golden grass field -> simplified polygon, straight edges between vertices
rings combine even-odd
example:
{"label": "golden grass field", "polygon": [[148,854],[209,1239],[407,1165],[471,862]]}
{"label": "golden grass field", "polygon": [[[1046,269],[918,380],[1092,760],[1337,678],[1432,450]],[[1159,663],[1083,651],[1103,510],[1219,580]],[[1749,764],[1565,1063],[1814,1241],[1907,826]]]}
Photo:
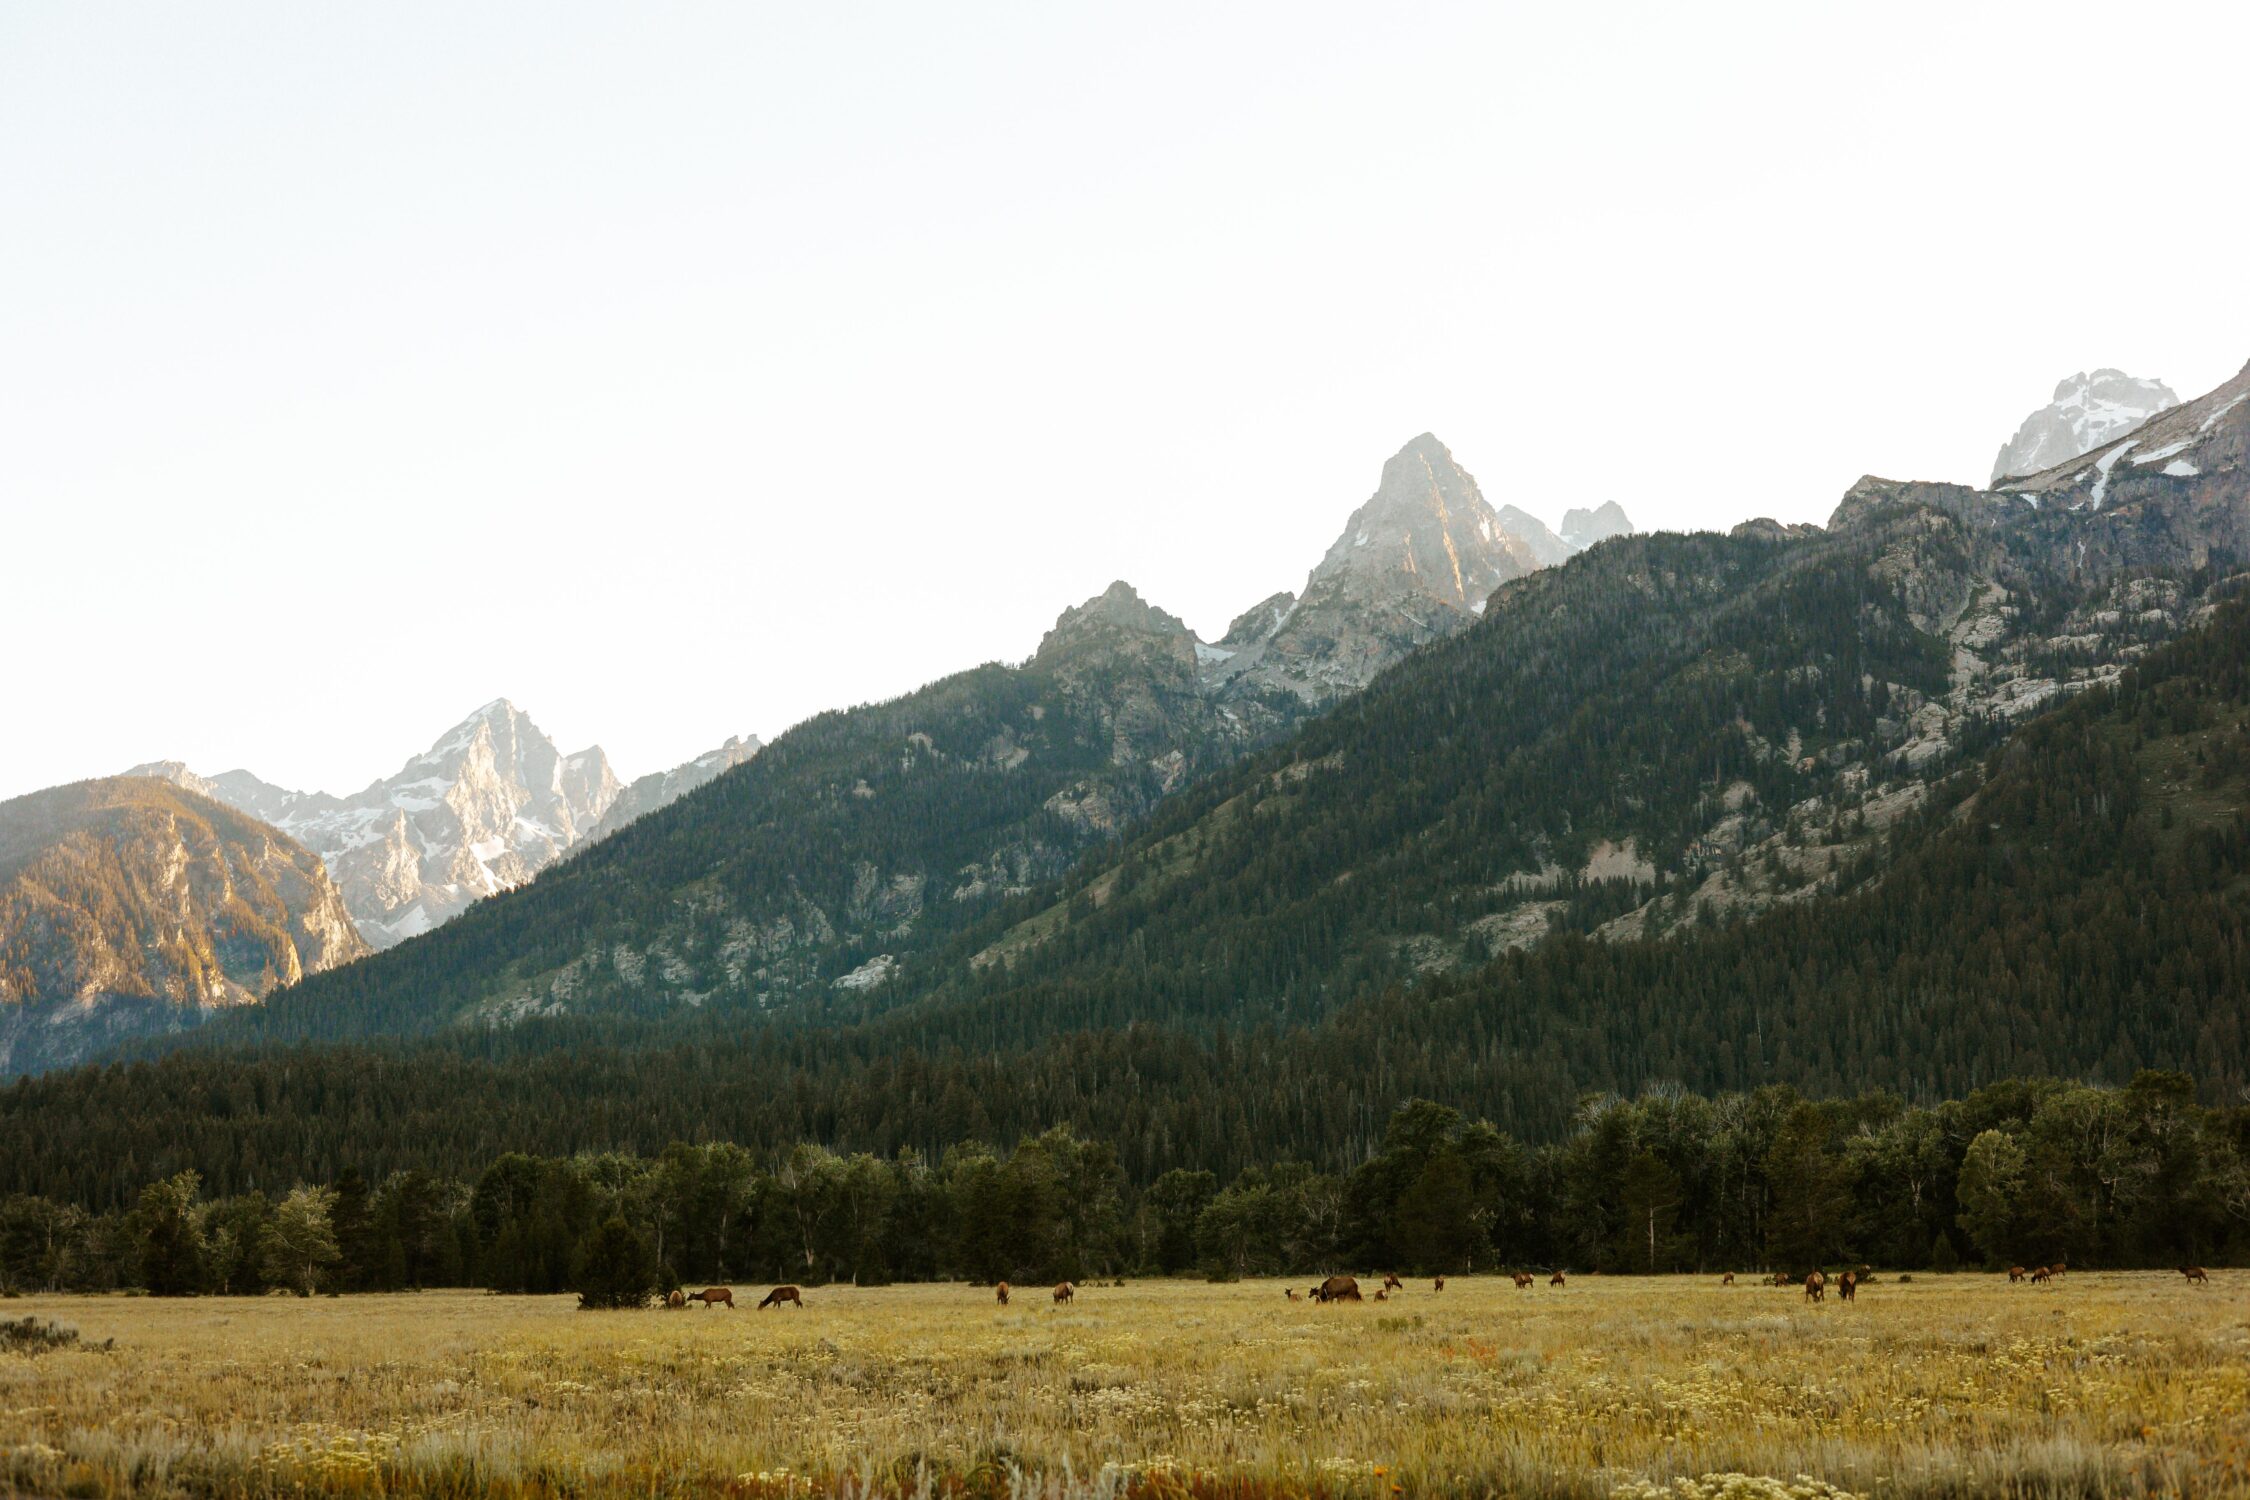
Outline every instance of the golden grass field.
{"label": "golden grass field", "polygon": [[453,1292],[311,1300],[24,1297],[0,1308],[62,1321],[116,1348],[0,1356],[0,1492],[81,1497],[124,1494],[775,1495],[813,1491],[1056,1495],[1647,1495],[1866,1495],[2250,1493],[2250,1273],[2220,1272],[2202,1289],[2172,1273],[2080,1274],[2041,1288],[1980,1274],[1877,1281],[1852,1305],[1808,1306],[1799,1292],[1702,1278],[1588,1279],[1521,1292],[1493,1277],[1414,1283],[1390,1302],[1326,1307],[1284,1301],[1280,1283],[1146,1282],[1084,1289],[1067,1309],[1029,1288],[1002,1310],[987,1289],[959,1285],[808,1289],[803,1311],[738,1309],[580,1313],[570,1300]]}

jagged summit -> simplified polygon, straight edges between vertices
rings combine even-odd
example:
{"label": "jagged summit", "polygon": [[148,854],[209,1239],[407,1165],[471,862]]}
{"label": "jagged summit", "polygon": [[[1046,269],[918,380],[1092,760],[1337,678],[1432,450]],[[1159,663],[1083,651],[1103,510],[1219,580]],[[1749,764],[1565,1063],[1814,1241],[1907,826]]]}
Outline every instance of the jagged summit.
{"label": "jagged summit", "polygon": [[1565,512],[1562,523],[1561,539],[1573,554],[1613,537],[1631,534],[1633,525],[1620,505],[1613,499],[1594,509],[1573,508]]}
{"label": "jagged summit", "polygon": [[[1495,510],[1474,480],[1435,434],[1424,432],[1407,443],[1384,464],[1377,491],[1357,508],[1312,573],[1301,595],[1276,594],[1236,618],[1218,647],[1203,648],[1214,672],[1241,693],[1286,692],[1318,705],[1354,691],[1414,647],[1463,628],[1481,614],[1493,589],[1542,568],[1562,563],[1588,543],[1572,540],[1569,519],[1561,536],[1514,504]],[[1614,501],[1596,512],[1574,510],[1581,532],[1596,539],[1631,528]]]}
{"label": "jagged summit", "polygon": [[1996,487],[2004,479],[2032,474],[2079,457],[2133,430],[2151,417],[2179,405],[2179,397],[2161,381],[2131,377],[2116,369],[2105,368],[2066,377],[2056,386],[2052,403],[2028,416],[1996,458],[1990,481]]}

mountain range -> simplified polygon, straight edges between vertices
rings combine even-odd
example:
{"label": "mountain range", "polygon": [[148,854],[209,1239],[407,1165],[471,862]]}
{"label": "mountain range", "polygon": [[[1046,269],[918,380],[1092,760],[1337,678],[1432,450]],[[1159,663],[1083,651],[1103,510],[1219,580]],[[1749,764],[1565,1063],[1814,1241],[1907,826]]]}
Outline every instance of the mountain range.
{"label": "mountain range", "polygon": [[[419,982],[431,1003],[458,992],[478,1015],[554,1014],[597,994],[622,1002],[653,983],[693,1006],[720,994],[761,1008],[867,995],[894,976],[898,949],[925,944],[1061,875],[1088,847],[1120,836],[1165,798],[1360,687],[1420,644],[1457,632],[1477,617],[1491,588],[1631,528],[1618,506],[1569,512],[1568,542],[1518,508],[1496,513],[1444,446],[1427,433],[1401,450],[1298,596],[1281,594],[1243,614],[1221,643],[1209,644],[1123,583],[1063,614],[1027,663],[965,672],[895,702],[817,716],[770,751],[711,827],[654,849],[667,872],[687,847],[704,863],[695,897],[639,922],[634,943],[604,944],[589,935],[618,927],[609,860],[555,874],[548,898],[577,910],[571,952],[511,942],[509,957],[462,964],[456,945],[481,954],[482,927],[401,962],[451,971]],[[164,780],[254,816],[321,855],[367,945],[384,950],[432,932],[759,756],[761,742],[742,738],[672,770],[622,786],[599,747],[565,755],[511,702],[496,699],[450,729],[396,773],[349,797],[289,791],[242,770],[205,778],[179,762],[150,762],[126,774]],[[636,875],[635,890],[670,891],[669,875]]]}
{"label": "mountain range", "polygon": [[137,765],[124,775],[165,779],[260,819],[318,852],[342,890],[353,920],[370,946],[379,950],[431,930],[475,901],[524,883],[566,852],[616,829],[749,758],[761,747],[755,736],[735,740],[679,767],[622,785],[599,746],[566,755],[514,704],[501,698],[486,704],[452,727],[394,774],[349,797],[286,790],[241,769],[206,778],[176,760]]}
{"label": "mountain range", "polygon": [[[1615,536],[1550,566],[1431,437],[1406,446],[1299,593],[1254,605],[1213,645],[1121,583],[1060,616],[1033,656],[800,724],[753,758],[392,951],[308,977],[193,1032],[122,1045],[153,1066],[63,1074],[0,1097],[0,1143],[164,1166],[243,1149],[455,1171],[502,1150],[651,1149],[674,1137],[932,1150],[1064,1121],[1114,1142],[1129,1171],[1351,1156],[1406,1093],[1433,1097],[1532,1135],[1564,1131],[1583,1091],[1764,1084],[1934,1096],[2033,1071],[2120,1080],[2141,1067],[2192,1069],[2208,1090],[2240,1089],[2250,952],[2250,605],[2250,368],[2218,389],[1995,488],[1861,478],[1822,527],[1750,521],[1725,534]],[[410,1138],[381,1123],[403,1109],[423,1123]]]}

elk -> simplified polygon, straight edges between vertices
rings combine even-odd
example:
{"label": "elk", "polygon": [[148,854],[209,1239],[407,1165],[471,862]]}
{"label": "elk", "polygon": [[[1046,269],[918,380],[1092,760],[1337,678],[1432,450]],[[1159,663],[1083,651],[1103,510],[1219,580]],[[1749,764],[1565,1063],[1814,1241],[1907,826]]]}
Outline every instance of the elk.
{"label": "elk", "polygon": [[2023,1266],[2018,1265],[2009,1267],[2007,1274],[2011,1284],[2023,1281],[2028,1273]]}
{"label": "elk", "polygon": [[709,1288],[695,1294],[686,1300],[697,1301],[705,1307],[716,1305],[723,1305],[732,1310],[735,1305],[731,1288]]}
{"label": "elk", "polygon": [[1072,1301],[1075,1295],[1075,1287],[1067,1280],[1060,1283],[1053,1289],[1052,1298],[1056,1305]]}
{"label": "elk", "polygon": [[795,1285],[783,1285],[773,1288],[758,1305],[758,1309],[785,1304],[792,1304],[800,1307],[804,1305],[800,1288]]}
{"label": "elk", "polygon": [[1384,1279],[1382,1291],[1403,1290],[1403,1282],[1394,1274],[1387,1274]]}
{"label": "elk", "polygon": [[1347,1275],[1338,1274],[1331,1276],[1313,1290],[1314,1299],[1322,1303],[1342,1301],[1358,1302],[1363,1299],[1356,1279]]}
{"label": "elk", "polygon": [[1008,1305],[1010,1294],[1009,1284],[1003,1280],[996,1284],[996,1298],[998,1305],[1003,1306]]}
{"label": "elk", "polygon": [[1523,1271],[1516,1271],[1512,1278],[1515,1286],[1518,1290],[1532,1288],[1535,1279],[1531,1273]]}
{"label": "elk", "polygon": [[1565,1272],[1561,1269],[1557,1269],[1551,1276],[1548,1284],[1552,1287],[1560,1287],[1566,1284]]}
{"label": "elk", "polygon": [[1721,1286],[1734,1286],[1736,1279],[1735,1274],[1731,1272],[1727,1272],[1722,1277]]}
{"label": "elk", "polygon": [[1374,1295],[1373,1300],[1377,1302],[1384,1302],[1388,1300],[1389,1293],[1388,1288],[1379,1288]]}
{"label": "elk", "polygon": [[2029,1271],[2029,1280],[2035,1284],[2042,1284],[2049,1281],[2052,1273],[2049,1268],[2042,1266]]}
{"label": "elk", "polygon": [[677,1310],[684,1308],[686,1301],[685,1295],[681,1289],[675,1288],[666,1295],[665,1306],[669,1309]]}
{"label": "elk", "polygon": [[2209,1279],[2208,1272],[2200,1266],[2186,1266],[2180,1268],[2180,1272],[2189,1284],[2208,1284]]}
{"label": "elk", "polygon": [[1441,1275],[1434,1277],[1433,1291],[1442,1292],[1445,1287],[1445,1277]]}
{"label": "elk", "polygon": [[1855,1300],[1858,1277],[1854,1272],[1847,1270],[1839,1276],[1837,1289],[1840,1300],[1848,1302]]}
{"label": "elk", "polygon": [[1301,1300],[1300,1295],[1296,1289],[1292,1287],[1284,1288],[1286,1299],[1293,1302]]}
{"label": "elk", "polygon": [[1805,1296],[1809,1302],[1818,1303],[1825,1299],[1826,1278],[1821,1271],[1815,1270],[1806,1277],[1804,1283]]}

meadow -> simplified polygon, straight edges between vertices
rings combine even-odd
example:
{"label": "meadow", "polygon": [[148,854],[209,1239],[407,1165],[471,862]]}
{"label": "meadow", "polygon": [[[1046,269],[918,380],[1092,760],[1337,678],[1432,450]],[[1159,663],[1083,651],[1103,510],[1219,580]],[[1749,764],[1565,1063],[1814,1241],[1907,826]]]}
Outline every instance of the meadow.
{"label": "meadow", "polygon": [[1286,1301],[1280,1283],[1141,1282],[1084,1288],[1070,1307],[1028,1287],[1003,1309],[979,1286],[809,1287],[804,1309],[726,1309],[579,1312],[571,1300],[449,1292],[319,1299],[27,1297],[0,1305],[0,1315],[48,1318],[115,1347],[0,1354],[0,1491],[33,1495],[801,1495],[832,1492],[1074,1496],[1514,1494],[1600,1497],[2250,1494],[2250,1274],[2217,1272],[2208,1288],[2152,1273],[2072,1274],[2056,1286],[2015,1286],[1988,1274],[1878,1279],[1851,1304],[1808,1305],[1799,1291],[1695,1278],[1579,1279],[1520,1292],[1500,1277],[1413,1283],[1386,1303],[1328,1306]]}

